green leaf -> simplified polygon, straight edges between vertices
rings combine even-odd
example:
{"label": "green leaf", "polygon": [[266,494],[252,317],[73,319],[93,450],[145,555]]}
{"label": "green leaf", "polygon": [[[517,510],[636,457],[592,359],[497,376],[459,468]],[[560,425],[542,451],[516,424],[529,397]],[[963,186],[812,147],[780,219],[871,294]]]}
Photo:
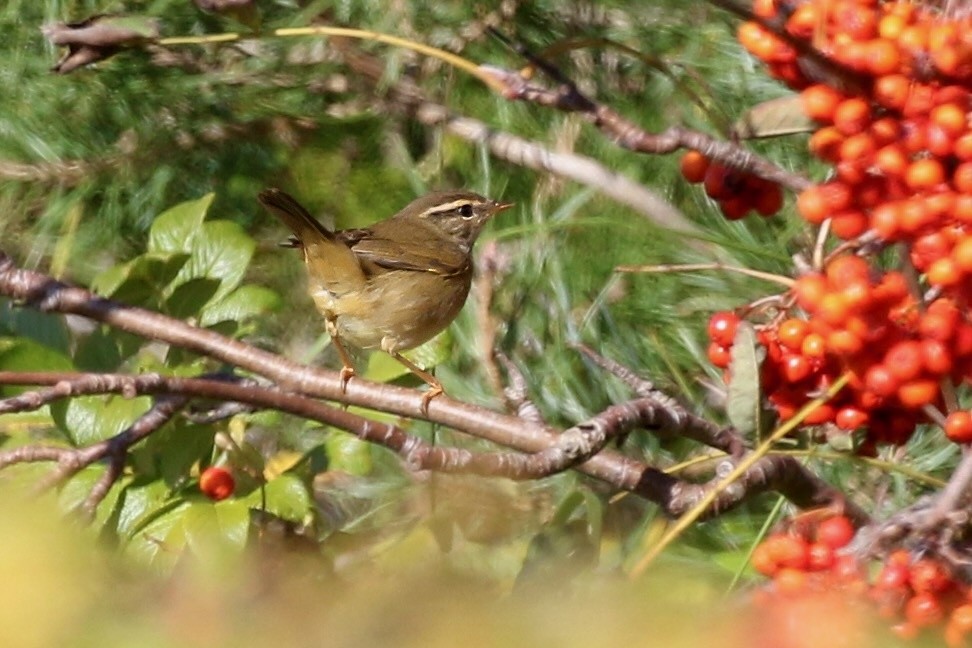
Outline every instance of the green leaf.
{"label": "green leaf", "polygon": [[5,332],[15,336],[28,338],[42,345],[65,354],[68,352],[69,335],[64,317],[59,314],[42,313],[31,308],[16,308],[8,299],[0,298],[0,332]]}
{"label": "green leaf", "polygon": [[191,253],[193,242],[201,230],[204,218],[214,198],[214,194],[210,193],[196,200],[184,202],[173,207],[158,216],[153,223],[150,229],[147,250],[151,252],[166,254],[181,252]]}
{"label": "green leaf", "polygon": [[117,528],[119,536],[123,538],[132,539],[145,527],[159,517],[165,515],[168,510],[167,503],[169,496],[169,489],[164,483],[158,480],[153,480],[136,484],[129,484],[124,490],[121,496],[121,505],[118,513]]}
{"label": "green leaf", "polygon": [[245,547],[249,525],[249,508],[243,501],[231,500],[215,504],[206,500],[199,500],[192,503],[185,511],[183,517],[183,526],[186,542],[190,550],[205,563],[219,563],[225,561],[226,557],[239,555]]}
{"label": "green leaf", "polygon": [[[422,345],[402,354],[422,368],[431,369],[450,358],[452,354],[453,344],[453,338],[451,332],[447,329]],[[401,377],[411,374],[410,370],[387,353],[375,352],[369,358],[368,366],[363,377],[378,382],[389,382]]]}
{"label": "green leaf", "polygon": [[[72,513],[78,511],[99,479],[106,473],[107,465],[93,465],[86,467],[74,475],[62,485],[58,494],[58,501],[61,509],[67,513]],[[103,524],[114,507],[122,491],[121,482],[117,480],[112,486],[107,495],[99,504],[95,517],[98,524]]]}
{"label": "green leaf", "polygon": [[746,436],[754,434],[759,428],[761,407],[759,373],[763,350],[758,345],[754,328],[747,322],[740,322],[733,343],[729,368],[730,378],[726,408],[729,420],[739,433]]}
{"label": "green leaf", "polygon": [[207,306],[201,314],[200,324],[207,327],[212,326],[220,322],[229,321],[239,322],[278,309],[281,303],[280,296],[275,292],[262,286],[248,284],[242,286],[231,292],[224,298]]}
{"label": "green leaf", "polygon": [[[70,371],[74,368],[69,358],[59,352],[30,339],[22,338],[0,338],[0,370],[7,371]],[[0,395],[9,396],[26,391],[30,387],[6,386],[0,386]]]}
{"label": "green leaf", "polygon": [[132,462],[139,475],[161,477],[170,488],[176,488],[185,480],[192,466],[211,452],[216,429],[210,425],[194,425],[180,418],[176,418],[156,432],[130,452]]}
{"label": "green leaf", "polygon": [[250,494],[245,500],[250,506],[259,506],[263,497],[265,497],[267,511],[283,519],[295,522],[302,522],[310,511],[311,499],[306,486],[297,476],[285,473],[265,485],[262,496],[259,489]]}
{"label": "green leaf", "polygon": [[143,527],[139,528],[125,544],[125,553],[143,564],[151,567],[160,574],[169,574],[181,557],[187,542],[183,521],[185,512],[189,507],[188,502],[182,502],[179,506],[153,518]]}
{"label": "green leaf", "polygon": [[74,358],[77,368],[82,371],[103,372],[111,372],[117,370],[122,360],[119,337],[102,325],[79,340]]}
{"label": "green leaf", "polygon": [[51,411],[56,423],[69,437],[75,446],[84,446],[110,438],[127,428],[151,407],[151,397],[125,398],[121,396],[109,395],[72,398],[65,403],[61,402],[52,404]]}
{"label": "green leaf", "polygon": [[173,317],[182,319],[198,315],[200,311],[216,293],[221,283],[214,279],[200,277],[187,280],[176,287],[165,301],[165,311]]}
{"label": "green leaf", "polygon": [[190,255],[186,253],[158,254],[148,253],[135,258],[126,263],[114,266],[99,274],[92,283],[92,290],[98,294],[131,304],[155,304],[157,294],[175,278],[185,264],[189,261]]}
{"label": "green leaf", "polygon": [[369,444],[351,434],[342,431],[332,430],[325,439],[324,444],[328,461],[329,469],[344,472],[355,475],[365,475],[371,473],[372,467],[371,448]]}

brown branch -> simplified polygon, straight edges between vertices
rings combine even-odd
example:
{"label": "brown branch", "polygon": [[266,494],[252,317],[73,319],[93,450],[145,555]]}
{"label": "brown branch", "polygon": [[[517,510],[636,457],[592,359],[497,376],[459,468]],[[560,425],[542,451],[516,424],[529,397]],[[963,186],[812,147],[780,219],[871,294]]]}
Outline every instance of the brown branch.
{"label": "brown branch", "polygon": [[[323,398],[412,418],[423,418],[522,452],[537,453],[555,445],[559,435],[553,428],[456,401],[446,396],[433,399],[425,413],[422,408],[422,392],[353,378],[344,392],[337,372],[306,367],[246,344],[142,308],[131,307],[93,295],[84,289],[70,286],[39,273],[17,268],[10,258],[0,252],[0,294],[28,303],[45,312],[71,313],[102,322],[124,331],[194,351],[264,376],[285,388],[303,395]],[[668,509],[677,480],[641,462],[608,450],[604,450],[575,467],[580,471],[607,482],[617,489],[632,491]],[[432,469],[449,470],[456,466],[472,472],[484,459],[444,453],[442,448],[435,448],[425,457],[421,453],[409,455]],[[411,451],[408,435],[396,436],[394,428],[364,419],[356,423],[344,421],[351,426],[359,424],[359,434],[373,435],[374,430],[391,435],[387,443],[399,443],[397,451]],[[326,416],[340,428],[340,417],[354,417],[349,413],[329,407]],[[795,501],[807,500],[807,493],[780,491]],[[242,387],[208,381],[211,390]],[[793,460],[790,471],[807,472],[799,463]],[[300,396],[274,391],[274,399]],[[213,396],[226,400],[235,400],[225,391],[221,396],[212,391]],[[304,398],[303,407],[312,407],[313,401]],[[800,487],[813,483],[805,480]]]}
{"label": "brown branch", "polygon": [[[26,446],[0,453],[0,469],[19,463],[52,461],[57,463],[57,467],[42,479],[36,487],[38,491],[43,491],[58,485],[88,466],[107,457],[109,461],[106,471],[95,484],[81,506],[81,512],[85,518],[90,520],[99,504],[122,473],[128,449],[156,431],[172,418],[186,404],[187,398],[182,396],[164,395],[156,399],[151,408],[128,427],[111,438],[80,448],[41,446]],[[18,396],[0,401],[0,412],[21,411],[38,408],[59,398],[70,396],[70,392],[65,393],[65,385],[72,382],[63,375],[58,375],[53,378],[57,384],[36,398]],[[105,388],[114,386],[119,393],[132,394],[132,381],[125,375],[109,381],[95,380],[89,375],[78,375],[85,386],[79,393],[104,393]]]}
{"label": "brown branch", "polygon": [[632,370],[615,361],[602,356],[583,344],[572,345],[600,367],[615,375],[629,386],[640,397],[667,412],[671,419],[669,424],[662,426],[662,432],[669,434],[677,434],[722,451],[738,459],[744,451],[744,441],[733,428],[722,428],[707,420],[690,413],[672,397],[659,390],[650,382],[640,377]]}
{"label": "brown branch", "polygon": [[[132,397],[139,394],[178,395],[182,402],[191,397],[213,398],[258,407],[270,407],[352,432],[365,441],[380,444],[397,452],[411,468],[449,472],[462,472],[520,480],[538,479],[569,469],[599,452],[609,440],[637,426],[665,427],[666,412],[647,400],[638,400],[611,407],[589,420],[561,433],[550,446],[534,454],[495,452],[472,453],[464,450],[430,445],[393,425],[379,423],[306,397],[252,384],[243,384],[222,379],[166,377],[158,374],[139,375],[25,372],[0,372],[0,384],[51,384],[49,388],[0,400],[0,413],[32,410],[59,399],[83,395],[117,393]],[[83,456],[85,461],[78,469],[104,456],[107,452],[126,448],[141,438],[125,432],[112,439],[112,447],[100,447]],[[5,465],[0,452],[0,466]]]}
{"label": "brown branch", "polygon": [[649,133],[608,106],[591,101],[572,85],[553,90],[534,85],[515,72],[497,67],[484,65],[480,67],[505,86],[504,97],[511,100],[525,101],[567,112],[579,113],[621,147],[641,153],[664,154],[683,149],[697,150],[710,159],[774,182],[793,191],[801,191],[814,184],[809,178],[786,170],[734,142],[719,140],[703,133],[673,126],[659,133]]}

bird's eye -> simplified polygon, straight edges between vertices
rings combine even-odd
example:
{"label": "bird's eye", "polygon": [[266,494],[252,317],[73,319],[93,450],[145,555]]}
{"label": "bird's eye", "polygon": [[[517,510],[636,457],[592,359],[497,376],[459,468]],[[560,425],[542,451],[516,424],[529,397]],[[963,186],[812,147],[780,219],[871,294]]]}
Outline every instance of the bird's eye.
{"label": "bird's eye", "polygon": [[473,209],[472,205],[467,203],[461,206],[458,211],[463,218],[471,218],[473,215]]}

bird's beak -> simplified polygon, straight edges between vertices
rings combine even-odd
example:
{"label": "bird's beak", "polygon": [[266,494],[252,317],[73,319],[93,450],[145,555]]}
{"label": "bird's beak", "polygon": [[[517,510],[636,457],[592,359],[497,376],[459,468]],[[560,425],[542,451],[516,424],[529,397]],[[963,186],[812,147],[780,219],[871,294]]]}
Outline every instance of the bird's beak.
{"label": "bird's beak", "polygon": [[491,215],[494,215],[500,212],[510,208],[516,204],[511,202],[505,203],[494,202],[494,203],[491,209]]}

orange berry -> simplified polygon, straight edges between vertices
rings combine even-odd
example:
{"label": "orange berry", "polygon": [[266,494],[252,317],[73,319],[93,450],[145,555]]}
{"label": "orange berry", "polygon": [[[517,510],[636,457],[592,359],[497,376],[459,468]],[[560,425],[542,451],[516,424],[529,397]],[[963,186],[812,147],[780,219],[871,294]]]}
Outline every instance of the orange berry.
{"label": "orange berry", "polygon": [[706,173],[709,167],[709,160],[700,151],[690,150],[683,155],[680,162],[680,170],[684,178],[691,183],[700,183],[705,179]]}
{"label": "orange berry", "polygon": [[871,74],[878,76],[892,73],[898,71],[901,66],[902,58],[899,50],[895,43],[889,40],[883,38],[870,41],[867,46],[868,59],[867,57],[868,70]]}
{"label": "orange berry", "polygon": [[818,309],[823,298],[828,293],[827,282],[823,275],[813,273],[802,276],[796,279],[793,289],[798,305],[804,310],[810,312],[814,312]]}
{"label": "orange berry", "polygon": [[882,39],[897,40],[900,36],[902,32],[907,25],[907,21],[904,17],[894,14],[886,14],[878,21],[878,34]]}
{"label": "orange berry", "polygon": [[764,542],[768,547],[769,554],[778,566],[801,570],[806,568],[808,561],[808,545],[806,541],[795,536],[783,534],[775,534],[768,537]]}
{"label": "orange berry", "polygon": [[945,178],[945,172],[941,162],[933,158],[928,158],[915,161],[910,164],[905,174],[905,181],[910,188],[914,190],[923,190],[932,188],[944,182]]}
{"label": "orange berry", "polygon": [[817,121],[828,123],[832,122],[837,107],[844,98],[836,89],[824,84],[814,84],[801,91],[800,96],[802,108],[807,116]]}
{"label": "orange berry", "polygon": [[866,425],[870,416],[865,410],[854,407],[846,406],[838,410],[835,419],[835,424],[841,429],[847,431],[853,431]]}
{"label": "orange berry", "polygon": [[803,340],[800,351],[803,355],[813,359],[823,359],[826,353],[826,345],[824,337],[818,333],[809,333]]}
{"label": "orange berry", "polygon": [[843,515],[836,515],[822,520],[817,527],[815,535],[816,541],[826,545],[836,550],[842,548],[850,543],[854,536],[856,531],[850,519]]}
{"label": "orange berry", "polygon": [[[867,132],[860,132],[846,138],[840,145],[838,152],[839,159],[843,162],[858,162],[864,165],[869,165],[877,149],[877,145],[872,135]],[[858,168],[846,167],[838,170],[840,177],[846,181],[856,184],[864,178],[865,167]]]}
{"label": "orange berry", "polygon": [[972,443],[972,412],[961,410],[950,413],[945,422],[944,430],[948,439],[956,443],[965,444]]}
{"label": "orange berry", "polygon": [[212,466],[205,469],[201,474],[199,480],[199,487],[203,494],[215,501],[219,501],[227,498],[231,496],[235,489],[235,481],[230,471],[224,468],[215,466]]}
{"label": "orange berry", "polygon": [[966,112],[958,103],[949,102],[937,106],[933,108],[929,116],[931,121],[939,126],[949,135],[954,138],[965,132],[967,128],[967,121]]}
{"label": "orange berry", "polygon": [[966,161],[972,160],[972,130],[959,136],[955,141],[953,148],[954,155],[961,160]]}
{"label": "orange berry", "polygon": [[907,408],[917,409],[933,403],[939,394],[940,389],[937,381],[930,379],[919,379],[901,384],[897,391],[898,400]]}
{"label": "orange berry", "polygon": [[945,287],[955,286],[961,281],[964,275],[962,271],[952,257],[944,257],[934,261],[929,267],[926,273],[926,278],[931,285]]}
{"label": "orange berry", "polygon": [[883,106],[895,110],[901,110],[905,106],[910,92],[911,81],[905,74],[886,74],[875,79],[872,89],[872,93],[876,101]]}
{"label": "orange berry", "polygon": [[832,260],[825,269],[825,276],[831,286],[839,290],[861,281],[869,282],[871,269],[867,261],[862,257],[852,254],[846,254]]}
{"label": "orange berry", "polygon": [[893,376],[886,366],[879,364],[870,367],[865,374],[864,379],[867,391],[881,397],[888,397],[893,395],[897,392],[900,385],[899,381]]}
{"label": "orange berry", "polygon": [[958,270],[963,273],[972,273],[972,235],[963,235],[957,242],[951,252],[952,258]]}
{"label": "orange berry", "polygon": [[804,569],[797,569],[784,567],[777,572],[773,578],[773,582],[777,592],[782,595],[796,595],[802,593],[807,590],[809,577]]}
{"label": "orange berry", "polygon": [[965,603],[954,608],[950,616],[949,622],[957,627],[961,632],[966,633],[972,631],[972,603]]}
{"label": "orange berry", "polygon": [[818,130],[811,136],[808,145],[810,150],[813,155],[823,160],[833,162],[837,162],[840,147],[845,138],[834,126],[829,126]]}
{"label": "orange berry", "polygon": [[777,329],[777,338],[780,344],[789,350],[797,353],[801,352],[803,343],[810,330],[809,323],[804,320],[795,318],[791,318],[782,322]]}
{"label": "orange berry", "polygon": [[905,606],[905,617],[909,623],[918,628],[922,628],[940,623],[944,617],[944,613],[940,602],[934,594],[927,592],[922,592],[915,595],[908,600]]}
{"label": "orange berry", "polygon": [[844,240],[850,240],[862,235],[868,230],[869,224],[869,218],[865,212],[858,210],[849,210],[833,215],[831,222],[831,227],[833,234]]}
{"label": "orange berry", "polygon": [[922,348],[919,342],[914,340],[903,340],[894,344],[885,354],[883,364],[898,381],[903,382],[917,378],[921,373],[923,366]]}
{"label": "orange berry", "polygon": [[902,145],[898,144],[889,144],[877,150],[874,156],[874,165],[885,174],[899,177],[903,177],[910,163],[910,158]]}
{"label": "orange berry", "polygon": [[940,341],[932,339],[922,339],[920,343],[921,347],[923,366],[926,371],[931,374],[937,376],[943,376],[950,373],[953,367],[953,357],[950,349]]}
{"label": "orange berry", "polygon": [[796,204],[798,213],[810,224],[818,225],[828,218],[830,214],[829,205],[820,185],[814,185],[804,190],[798,195]]}
{"label": "orange berry", "polygon": [[833,117],[834,126],[842,133],[849,136],[863,132],[871,122],[871,111],[869,103],[865,99],[858,97],[850,97],[839,102],[834,110]]}
{"label": "orange berry", "polygon": [[952,185],[958,193],[967,194],[972,194],[972,162],[964,162],[956,167],[952,176]]}

